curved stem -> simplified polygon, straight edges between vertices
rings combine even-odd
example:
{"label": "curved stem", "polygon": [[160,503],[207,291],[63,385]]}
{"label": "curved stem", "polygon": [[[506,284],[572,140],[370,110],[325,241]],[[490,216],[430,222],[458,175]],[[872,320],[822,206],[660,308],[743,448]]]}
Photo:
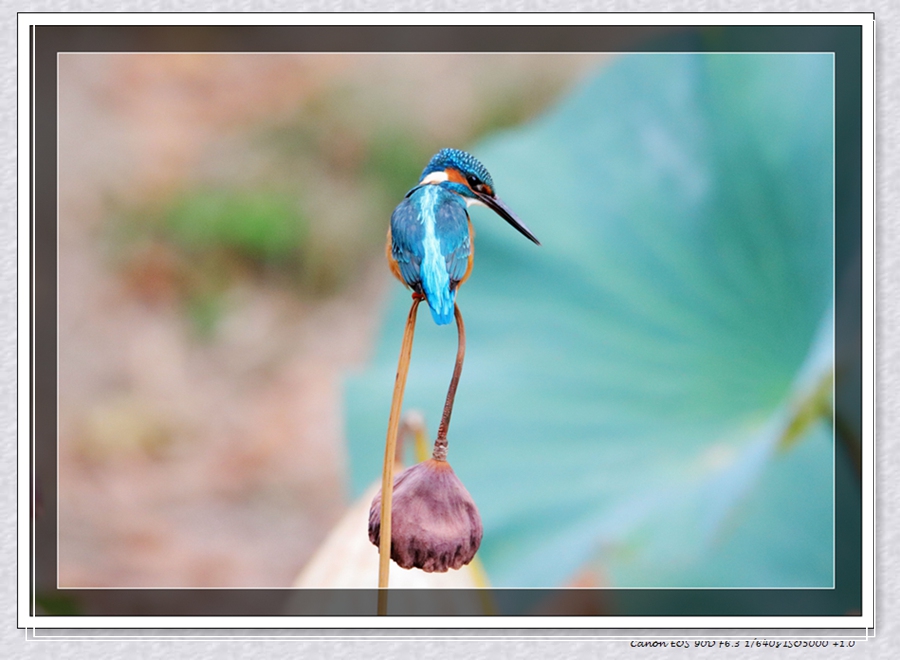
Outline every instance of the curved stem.
{"label": "curved stem", "polygon": [[457,388],[463,365],[465,354],[465,328],[459,307],[455,306],[454,310],[458,333],[458,348],[456,361],[448,392],[433,451],[433,456],[435,460],[445,461],[448,447],[447,435]]}
{"label": "curved stem", "polygon": [[387,604],[387,593],[391,547],[391,510],[397,437],[403,398],[413,342],[417,310],[422,297],[414,294],[403,337],[394,388],[386,440],[382,485],[382,494],[380,514],[380,528],[379,551],[380,555],[378,583],[378,615],[386,614]]}

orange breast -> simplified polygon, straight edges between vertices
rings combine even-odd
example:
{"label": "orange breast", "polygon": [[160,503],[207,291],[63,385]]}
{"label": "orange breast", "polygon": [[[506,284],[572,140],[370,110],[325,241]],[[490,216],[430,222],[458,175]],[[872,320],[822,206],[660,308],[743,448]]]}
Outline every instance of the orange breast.
{"label": "orange breast", "polygon": [[457,285],[457,287],[465,282],[469,277],[472,270],[474,258],[474,245],[475,231],[470,219],[467,220],[469,237],[469,251],[467,268],[464,275]]}
{"label": "orange breast", "polygon": [[392,236],[390,227],[389,225],[387,234],[386,251],[386,257],[391,271],[396,278],[401,281],[404,285],[408,286],[401,274],[399,266],[392,255]]}

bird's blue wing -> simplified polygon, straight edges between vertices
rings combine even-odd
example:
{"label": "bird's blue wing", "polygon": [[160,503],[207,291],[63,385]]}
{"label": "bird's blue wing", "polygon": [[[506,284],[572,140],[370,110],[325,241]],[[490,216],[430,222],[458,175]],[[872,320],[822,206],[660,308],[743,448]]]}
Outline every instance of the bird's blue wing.
{"label": "bird's blue wing", "polygon": [[448,272],[453,288],[464,278],[468,267],[469,257],[471,250],[468,216],[464,201],[442,205],[435,217],[437,234],[440,238],[441,252],[445,256]]}
{"label": "bird's blue wing", "polygon": [[424,253],[423,243],[424,231],[422,224],[419,219],[417,207],[406,197],[395,209],[391,218],[391,234],[392,240],[391,255],[396,262],[404,281],[414,290],[421,292],[421,277],[420,273],[421,263]]}

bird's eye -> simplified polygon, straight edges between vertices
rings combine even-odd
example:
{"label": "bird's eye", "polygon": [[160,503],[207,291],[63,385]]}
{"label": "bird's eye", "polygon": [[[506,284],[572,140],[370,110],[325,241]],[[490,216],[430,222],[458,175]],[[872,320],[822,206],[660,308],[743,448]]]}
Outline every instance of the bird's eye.
{"label": "bird's eye", "polygon": [[470,187],[473,191],[480,192],[486,192],[486,187],[476,176],[472,175],[467,175],[467,181]]}

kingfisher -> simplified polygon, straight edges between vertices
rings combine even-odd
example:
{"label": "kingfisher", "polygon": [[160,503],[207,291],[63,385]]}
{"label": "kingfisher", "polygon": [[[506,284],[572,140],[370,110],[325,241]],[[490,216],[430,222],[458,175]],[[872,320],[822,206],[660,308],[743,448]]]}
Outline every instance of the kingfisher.
{"label": "kingfisher", "polygon": [[470,154],[459,149],[445,148],[433,156],[421,174],[419,183],[408,192],[392,214],[387,240],[386,253],[392,273],[415,293],[426,298],[435,322],[439,325],[449,324],[453,320],[456,290],[471,274],[474,255],[474,230],[467,211],[469,205],[482,205],[492,210],[535,244],[540,245],[536,237],[495,194],[492,177],[482,163]]}

